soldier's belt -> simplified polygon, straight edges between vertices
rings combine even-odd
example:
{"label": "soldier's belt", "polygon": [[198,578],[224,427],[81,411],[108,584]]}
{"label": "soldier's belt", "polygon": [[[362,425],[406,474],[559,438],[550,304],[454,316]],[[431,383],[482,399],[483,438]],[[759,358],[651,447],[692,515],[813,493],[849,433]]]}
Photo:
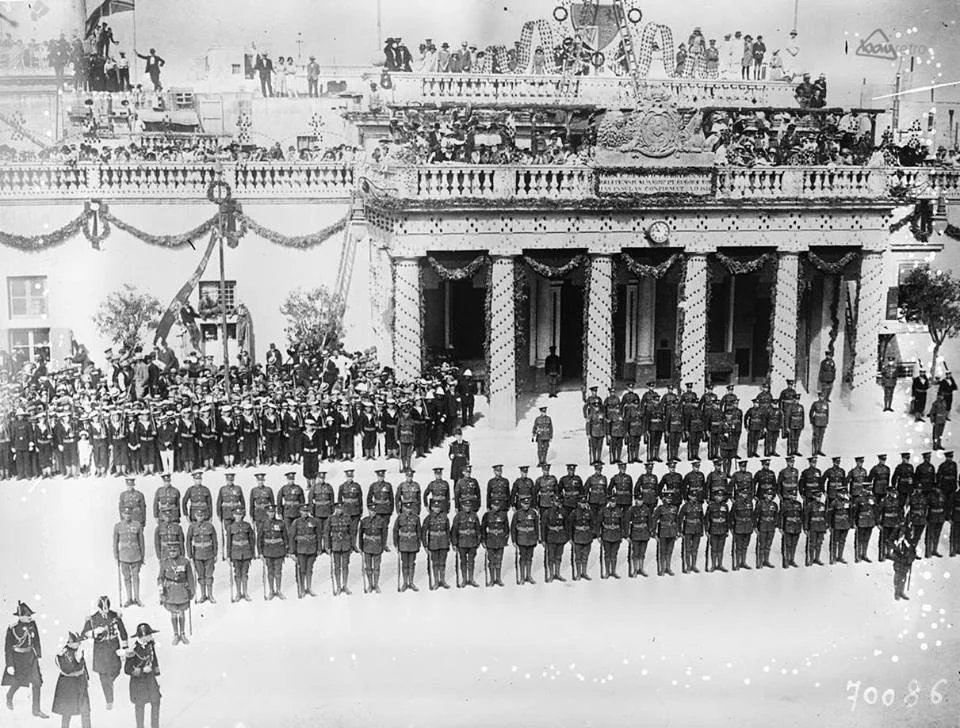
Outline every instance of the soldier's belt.
{"label": "soldier's belt", "polygon": [[283,543],[283,539],[266,539],[265,537],[264,542],[266,544],[276,544]]}

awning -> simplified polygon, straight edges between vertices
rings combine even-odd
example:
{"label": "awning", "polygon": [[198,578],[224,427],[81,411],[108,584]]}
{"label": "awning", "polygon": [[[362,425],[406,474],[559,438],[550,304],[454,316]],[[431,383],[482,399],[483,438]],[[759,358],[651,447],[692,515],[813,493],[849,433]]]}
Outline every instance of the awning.
{"label": "awning", "polygon": [[168,126],[195,129],[200,127],[200,121],[194,109],[161,111],[150,109],[142,109],[137,113],[146,130],[162,130]]}

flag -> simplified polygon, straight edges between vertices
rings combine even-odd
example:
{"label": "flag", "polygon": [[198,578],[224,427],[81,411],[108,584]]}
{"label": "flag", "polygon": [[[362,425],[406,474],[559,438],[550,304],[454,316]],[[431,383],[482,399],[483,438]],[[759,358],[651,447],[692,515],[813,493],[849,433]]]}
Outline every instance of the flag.
{"label": "flag", "polygon": [[211,231],[209,243],[198,266],[188,281],[183,285],[174,298],[158,324],[154,341],[161,339],[166,339],[174,322],[178,320],[181,307],[188,304],[188,299],[197,286],[202,275],[205,270],[218,241],[216,228]]}
{"label": "flag", "polygon": [[[102,18],[121,12],[134,11],[134,0],[85,0],[87,9],[86,35],[89,35],[97,25],[101,22]],[[92,10],[90,8],[91,4],[95,6]]]}

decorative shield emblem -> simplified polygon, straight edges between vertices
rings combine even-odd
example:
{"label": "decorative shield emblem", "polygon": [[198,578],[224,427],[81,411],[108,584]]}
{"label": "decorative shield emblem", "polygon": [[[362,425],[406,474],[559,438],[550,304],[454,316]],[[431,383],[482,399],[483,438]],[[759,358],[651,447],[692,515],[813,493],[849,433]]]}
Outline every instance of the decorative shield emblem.
{"label": "decorative shield emblem", "polygon": [[591,48],[596,51],[602,51],[619,39],[620,31],[617,23],[613,5],[603,5],[593,2],[571,3],[570,8],[570,19],[574,29]]}

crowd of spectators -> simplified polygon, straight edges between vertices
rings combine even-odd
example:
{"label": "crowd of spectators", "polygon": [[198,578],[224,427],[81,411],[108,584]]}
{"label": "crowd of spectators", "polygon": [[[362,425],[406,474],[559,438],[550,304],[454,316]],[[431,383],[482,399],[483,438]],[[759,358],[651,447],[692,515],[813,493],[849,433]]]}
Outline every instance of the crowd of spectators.
{"label": "crowd of spectators", "polygon": [[389,367],[379,367],[372,352],[310,351],[295,346],[284,354],[271,343],[264,364],[253,364],[244,351],[230,370],[230,398],[228,402],[224,367],[192,351],[182,362],[162,339],[153,350],[107,351],[107,366],[97,366],[82,345],[56,369],[41,356],[30,362],[16,361],[0,350],[0,478],[159,472],[164,468],[163,443],[175,442],[172,468],[189,472],[193,466],[248,465],[301,461],[304,435],[318,434],[320,460],[400,458],[403,435],[397,423],[410,425],[409,455],[421,457],[463,427],[472,426],[476,384],[471,373],[446,362],[431,367],[418,381],[398,383]]}

